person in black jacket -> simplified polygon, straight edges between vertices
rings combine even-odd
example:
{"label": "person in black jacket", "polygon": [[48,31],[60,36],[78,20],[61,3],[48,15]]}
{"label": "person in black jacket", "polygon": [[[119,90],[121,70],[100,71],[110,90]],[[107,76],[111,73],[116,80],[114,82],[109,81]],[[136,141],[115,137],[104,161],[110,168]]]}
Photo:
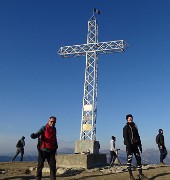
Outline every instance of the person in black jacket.
{"label": "person in black jacket", "polygon": [[[137,126],[136,125],[133,121],[133,116],[131,114],[127,114],[129,115],[126,115],[127,124],[124,126],[123,131],[124,144],[126,145],[127,161],[127,168],[130,176],[130,180],[134,180],[135,179],[132,173],[131,166],[132,159],[133,155],[133,153],[135,157],[137,162],[137,167],[139,174],[139,178],[142,180],[147,180],[147,176],[146,178],[142,172],[141,158],[140,153],[141,151],[142,154],[142,147],[141,140],[139,135]],[[139,151],[140,149],[140,152]]]}
{"label": "person in black jacket", "polygon": [[17,157],[19,153],[21,154],[20,161],[23,161],[24,150],[25,142],[25,138],[23,135],[22,137],[18,142],[16,145],[17,151],[16,149],[16,154],[15,155],[11,161],[14,161],[16,157]]}
{"label": "person in black jacket", "polygon": [[158,146],[160,153],[160,164],[164,164],[163,160],[165,159],[167,155],[167,151],[165,145],[163,131],[162,129],[159,129],[159,133],[156,137],[156,142],[158,145]]}

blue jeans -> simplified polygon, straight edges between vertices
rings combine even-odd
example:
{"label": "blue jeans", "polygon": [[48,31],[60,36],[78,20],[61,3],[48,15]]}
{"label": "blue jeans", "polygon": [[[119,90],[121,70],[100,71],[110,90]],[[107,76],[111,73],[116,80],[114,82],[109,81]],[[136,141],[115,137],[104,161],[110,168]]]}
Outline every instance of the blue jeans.
{"label": "blue jeans", "polygon": [[24,149],[25,148],[17,148],[16,154],[15,155],[13,159],[12,160],[13,162],[18,155],[20,152],[21,156],[20,161],[23,161]]}

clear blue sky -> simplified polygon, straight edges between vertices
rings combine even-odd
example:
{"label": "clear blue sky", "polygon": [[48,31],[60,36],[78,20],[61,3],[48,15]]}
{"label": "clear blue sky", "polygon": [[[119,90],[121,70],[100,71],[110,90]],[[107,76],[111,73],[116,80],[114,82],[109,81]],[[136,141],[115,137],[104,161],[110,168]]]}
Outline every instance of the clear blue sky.
{"label": "clear blue sky", "polygon": [[98,105],[97,128],[97,139],[100,143],[102,149],[108,148],[111,135],[117,136],[117,148],[124,149],[122,134],[122,129],[126,122],[125,118],[126,114],[131,113],[134,115],[134,121],[138,126],[144,149],[151,148],[157,148],[154,140],[159,128],[163,128],[166,142],[166,146],[170,149],[170,144],[168,140],[170,136],[170,78],[170,0],[150,0],[118,0],[76,0],[0,0],[0,125],[0,153],[15,152],[15,143],[23,134],[26,138],[26,152],[32,151],[36,150],[36,140],[31,140],[29,136],[32,132],[36,132],[42,126],[46,124],[49,116],[54,115],[58,118],[57,123],[59,147],[74,147],[74,142],[79,139],[83,93],[85,62],[85,57],[77,57],[68,59],[64,59],[56,53],[61,46],[81,44],[86,43],[87,29],[87,23],[91,16],[93,8],[97,8],[101,11],[101,15],[96,15],[99,27],[99,41],[124,40],[130,45],[127,51],[123,53],[104,54],[99,56],[98,73]]}

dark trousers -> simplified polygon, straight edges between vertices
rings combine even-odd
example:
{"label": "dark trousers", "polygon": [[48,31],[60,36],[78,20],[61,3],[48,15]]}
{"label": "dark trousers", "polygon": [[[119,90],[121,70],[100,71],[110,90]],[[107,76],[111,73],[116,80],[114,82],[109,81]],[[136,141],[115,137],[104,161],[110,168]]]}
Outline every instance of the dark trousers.
{"label": "dark trousers", "polygon": [[160,162],[164,163],[163,162],[163,161],[166,157],[167,156],[167,152],[166,148],[163,147],[162,149],[160,148],[159,147],[160,153]]}
{"label": "dark trousers", "polygon": [[20,152],[21,154],[20,162],[21,161],[23,161],[24,149],[22,148],[17,148],[16,154],[12,160],[13,161],[14,161],[16,157],[17,157]]}
{"label": "dark trousers", "polygon": [[137,169],[140,170],[142,169],[141,162],[141,158],[139,150],[137,146],[133,146],[133,145],[129,147],[126,147],[127,157],[127,169],[130,170],[131,170],[131,164],[133,156],[133,153],[137,162]]}
{"label": "dark trousers", "polygon": [[115,152],[116,151],[110,151],[110,164],[111,166],[114,162],[117,156]]}
{"label": "dark trousers", "polygon": [[39,150],[38,161],[37,170],[37,174],[36,178],[37,180],[41,180],[42,176],[42,168],[43,170],[45,160],[47,159],[48,165],[49,163],[50,173],[50,180],[56,180],[56,162],[55,155],[56,151],[54,151],[48,152]]}

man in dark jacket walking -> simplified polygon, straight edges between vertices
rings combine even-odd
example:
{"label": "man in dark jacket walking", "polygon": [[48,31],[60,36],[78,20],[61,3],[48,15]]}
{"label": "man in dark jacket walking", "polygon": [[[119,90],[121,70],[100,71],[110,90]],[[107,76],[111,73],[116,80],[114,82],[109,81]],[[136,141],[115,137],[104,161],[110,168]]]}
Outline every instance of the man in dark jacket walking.
{"label": "man in dark jacket walking", "polygon": [[17,148],[16,153],[12,160],[10,161],[14,161],[15,159],[18,155],[20,152],[21,156],[20,161],[23,161],[24,149],[25,143],[25,139],[24,141],[25,137],[23,135],[22,138],[17,142],[16,147]]}
{"label": "man in dark jacket walking", "polygon": [[[132,159],[133,155],[133,153],[135,157],[137,162],[137,167],[139,174],[139,178],[142,180],[147,180],[147,177],[144,176],[142,172],[141,158],[140,153],[141,151],[142,154],[142,146],[141,141],[136,124],[133,121],[133,116],[130,114],[129,113],[126,117],[127,123],[124,127],[123,129],[123,133],[124,143],[126,145],[127,161],[127,168],[130,176],[130,180],[134,180],[135,179],[132,173],[131,166]],[[138,151],[140,150],[140,152]]]}
{"label": "man in dark jacket walking", "polygon": [[42,176],[42,168],[44,167],[44,163],[46,159],[47,159],[50,169],[50,180],[56,180],[56,161],[55,157],[57,148],[58,150],[58,145],[57,141],[55,124],[56,122],[56,118],[57,117],[51,116],[48,121],[48,123],[44,126],[36,133],[33,133],[29,136],[33,139],[38,138],[38,146],[37,144],[38,152],[38,160],[37,171],[36,180],[41,180]]}
{"label": "man in dark jacket walking", "polygon": [[167,155],[167,151],[165,145],[163,131],[162,129],[159,129],[159,133],[156,137],[156,142],[158,145],[158,146],[160,153],[160,164],[164,164],[163,160],[165,159]]}

